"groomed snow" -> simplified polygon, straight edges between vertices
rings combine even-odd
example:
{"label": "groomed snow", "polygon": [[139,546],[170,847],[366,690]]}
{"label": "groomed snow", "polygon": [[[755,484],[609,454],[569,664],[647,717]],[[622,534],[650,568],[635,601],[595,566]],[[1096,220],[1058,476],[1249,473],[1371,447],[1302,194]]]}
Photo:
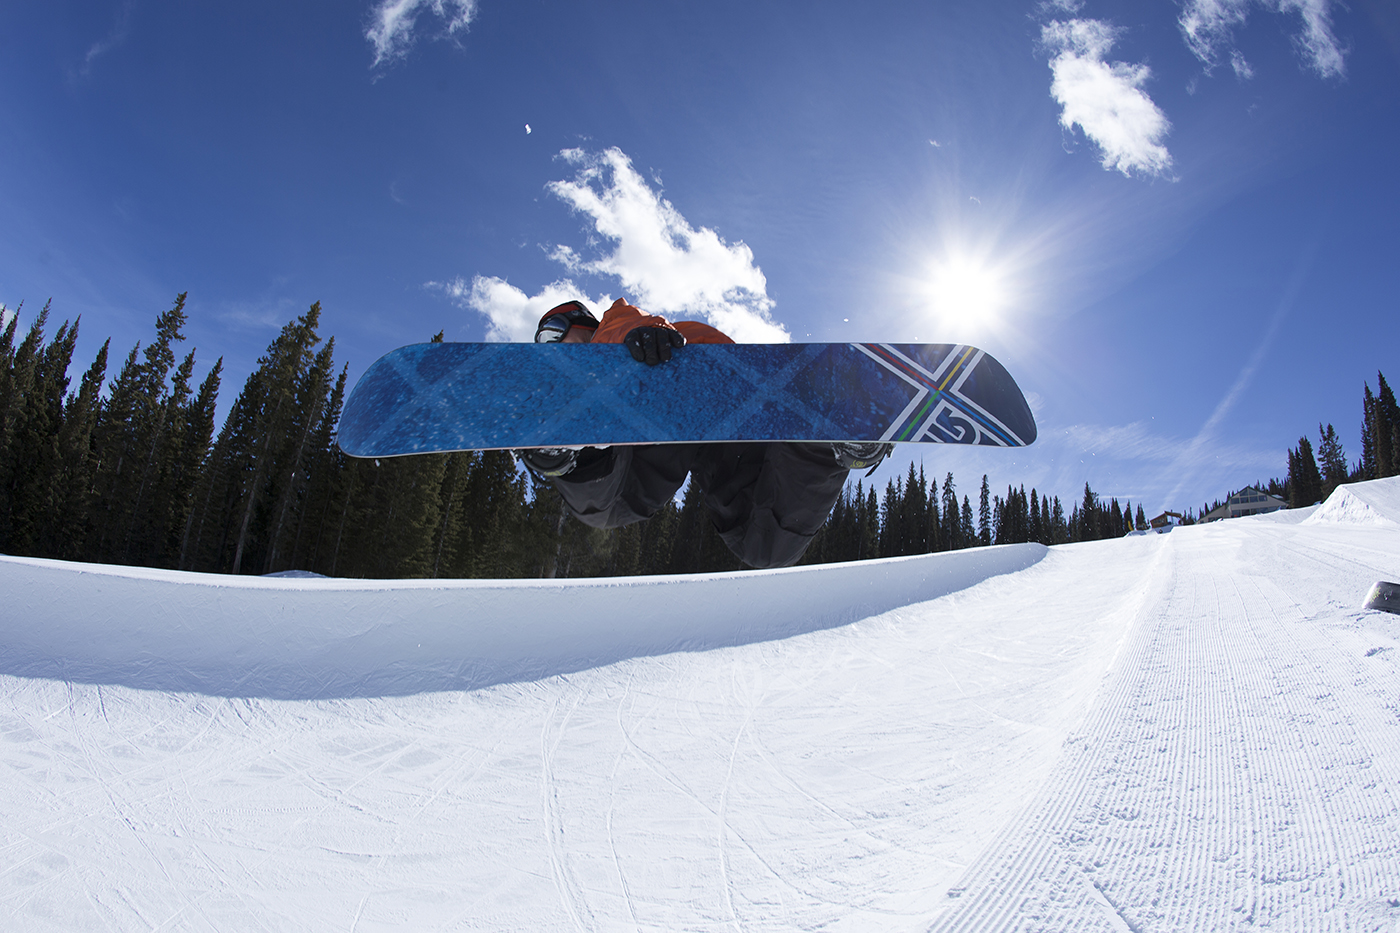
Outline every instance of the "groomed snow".
{"label": "groomed snow", "polygon": [[4,930],[1021,930],[1395,930],[1400,923],[1400,617],[1358,608],[1371,582],[1400,577],[1400,480],[1346,486],[1301,524],[1260,516],[1138,537],[1045,549],[1025,545],[823,568],[691,578],[557,582],[382,582],[212,577],[7,558],[0,562],[0,922]]}
{"label": "groomed snow", "polygon": [[1400,485],[1394,477],[1383,480],[1340,486],[1316,510],[1306,521],[1310,523],[1324,523],[1394,525],[1400,517]]}

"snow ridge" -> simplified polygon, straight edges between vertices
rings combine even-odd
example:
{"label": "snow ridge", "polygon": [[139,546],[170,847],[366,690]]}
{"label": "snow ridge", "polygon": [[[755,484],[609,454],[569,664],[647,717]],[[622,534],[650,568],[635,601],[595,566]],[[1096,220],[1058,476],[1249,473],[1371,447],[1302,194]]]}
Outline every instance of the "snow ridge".
{"label": "snow ridge", "polygon": [[837,626],[958,591],[993,576],[1019,571],[1042,560],[1048,550],[1040,544],[1019,544],[865,562],[755,572],[553,581],[270,579],[0,557],[0,591],[6,594],[0,674],[223,696],[305,699],[406,695],[533,680],[610,664],[624,659],[769,641]]}
{"label": "snow ridge", "polygon": [[1339,523],[1389,526],[1400,522],[1400,477],[1389,478],[1339,486],[1317,510],[1314,514],[1305,520],[1304,524]]}

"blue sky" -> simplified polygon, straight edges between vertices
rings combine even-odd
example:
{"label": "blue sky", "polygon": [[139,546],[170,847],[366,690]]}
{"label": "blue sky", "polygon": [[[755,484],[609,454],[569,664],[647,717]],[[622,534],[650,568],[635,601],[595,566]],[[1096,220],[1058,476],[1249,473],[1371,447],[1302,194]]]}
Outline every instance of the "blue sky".
{"label": "blue sky", "polygon": [[1237,0],[826,4],[412,0],[221,4],[15,0],[0,12],[0,301],[27,317],[52,297],[56,320],[82,315],[82,365],[106,336],[123,355],[180,290],[190,292],[188,337],[204,367],[225,356],[225,407],[282,323],[317,299],[353,377],[386,350],[445,331],[448,340],[515,339],[556,296],[628,297],[653,311],[714,322],[742,339],[973,341],[1003,360],[1034,403],[1042,440],[1022,452],[901,448],[895,470],[914,457],[972,494],[981,474],[1074,498],[1084,485],[1157,509],[1190,507],[1285,470],[1285,448],[1333,421],[1353,459],[1359,452],[1361,382],[1381,369],[1400,380],[1400,219],[1400,11],[1382,0]]}

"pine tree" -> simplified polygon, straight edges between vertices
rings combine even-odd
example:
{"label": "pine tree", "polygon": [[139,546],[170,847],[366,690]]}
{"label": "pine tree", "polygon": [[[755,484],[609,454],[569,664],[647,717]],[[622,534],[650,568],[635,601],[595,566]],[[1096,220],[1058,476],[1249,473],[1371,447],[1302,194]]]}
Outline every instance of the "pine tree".
{"label": "pine tree", "polygon": [[1320,492],[1321,498],[1326,498],[1337,486],[1347,482],[1348,469],[1344,451],[1333,426],[1329,423],[1325,428],[1319,423],[1320,444],[1317,451],[1323,480]]}
{"label": "pine tree", "polygon": [[926,552],[935,552],[944,549],[946,533],[940,507],[940,496],[938,480],[934,477],[929,483],[926,509],[924,538]]}
{"label": "pine tree", "polygon": [[1314,504],[1321,498],[1322,479],[1317,466],[1311,444],[1305,435],[1299,441],[1297,449],[1289,449],[1289,471],[1288,484],[1290,492],[1290,508],[1299,508]]}
{"label": "pine tree", "polygon": [[[230,450],[233,486],[227,500],[235,502],[230,529],[232,537],[228,569],[235,574],[242,572],[246,558],[249,565],[262,572],[269,558],[275,557],[275,540],[285,520],[285,509],[278,507],[289,492],[287,485],[305,451],[305,441],[326,399],[329,355],[312,351],[321,340],[316,331],[322,309],[318,301],[303,315],[285,325],[249,377],[229,416],[237,448]],[[386,487],[392,481],[378,474],[370,486],[383,497],[391,495]],[[409,481],[414,471],[391,466],[390,476]],[[382,569],[390,555],[380,555],[372,563]]]}
{"label": "pine tree", "polygon": [[[67,374],[78,330],[65,321],[49,344],[43,344],[43,329],[50,309],[46,303],[23,342],[14,351],[0,414],[0,525],[0,547],[18,554],[37,554],[48,545],[47,532],[60,517],[62,506],[59,496],[62,471],[61,435],[63,426],[64,400],[69,380]],[[6,350],[13,337],[7,335]]]}
{"label": "pine tree", "polygon": [[881,519],[879,553],[881,557],[897,556],[901,553],[899,549],[902,526],[901,517],[902,481],[891,477],[887,484],[881,511]]}
{"label": "pine tree", "polygon": [[[300,515],[307,504],[311,477],[308,467],[317,456],[317,445],[330,437],[325,415],[331,403],[334,337],[315,355],[306,371],[297,379],[292,402],[292,416],[289,420],[290,434],[279,452],[279,470],[271,487],[266,553],[263,563],[263,573],[289,568],[294,564]],[[425,501],[418,507],[430,510],[436,506],[437,488],[422,487],[418,495]],[[439,475],[445,467],[445,455],[437,455],[428,475]]]}
{"label": "pine tree", "polygon": [[139,344],[131,351],[111,388],[111,394],[93,431],[93,443],[96,459],[93,481],[96,504],[88,547],[97,560],[156,563],[165,550],[165,530],[180,519],[169,514],[170,498],[162,499],[164,475],[177,459],[183,425],[180,417],[187,402],[194,359],[191,353],[171,384],[167,384],[176,359],[173,344],[184,339],[181,330],[187,319],[184,309],[187,293],[180,293],[171,308],[156,318],[156,336],[138,362]]}
{"label": "pine tree", "polygon": [[[425,578],[430,575],[434,556],[433,545],[438,524],[438,494],[446,464],[444,455],[421,455],[370,461],[354,461],[354,467],[365,473],[357,500],[357,522],[350,554],[352,575],[378,578]],[[258,551],[250,549],[250,556],[257,558]],[[254,537],[249,543],[259,543]]]}
{"label": "pine tree", "polygon": [[965,530],[962,526],[961,514],[952,474],[950,470],[945,477],[942,495],[942,517],[944,528],[944,546],[946,550],[961,549],[964,545]]}
{"label": "pine tree", "polygon": [[539,556],[529,554],[520,539],[520,532],[528,526],[529,513],[526,480],[517,470],[513,457],[505,451],[485,451],[474,461],[461,494],[458,519],[453,520],[457,531],[453,549],[456,556],[452,573],[444,575],[455,577],[493,578],[520,576],[541,571],[531,565]]}
{"label": "pine tree", "polygon": [[61,473],[58,479],[58,510],[47,532],[49,537],[40,548],[43,554],[62,559],[77,560],[86,556],[83,550],[89,511],[93,502],[92,483],[95,462],[92,447],[92,436],[100,416],[102,401],[100,394],[106,371],[110,340],[106,340],[100,349],[94,361],[82,378],[78,392],[70,396],[65,403],[62,428],[59,438]]}
{"label": "pine tree", "polygon": [[879,525],[879,508],[877,494],[873,486],[865,493],[865,504],[861,517],[859,555],[858,559],[872,558],[878,556]]}
{"label": "pine tree", "polygon": [[921,466],[916,476],[911,461],[909,473],[905,485],[905,494],[902,511],[903,543],[901,554],[919,554],[928,552],[927,539],[927,502],[928,498],[926,477]]}
{"label": "pine tree", "polygon": [[992,542],[992,514],[989,499],[989,489],[988,476],[984,474],[980,489],[978,519],[978,539],[981,546],[989,546]]}
{"label": "pine tree", "polygon": [[[320,338],[316,333],[321,307],[315,302],[305,314],[285,325],[245,382],[212,448],[194,495],[194,513],[183,543],[181,565],[192,568],[227,572],[264,571],[291,516],[281,508],[284,494],[295,495],[301,488],[295,475],[308,452],[307,434],[313,433],[327,402],[331,345],[319,353],[313,351]],[[343,486],[342,533],[351,512],[356,510],[353,494],[364,489],[368,475],[348,461],[349,483]],[[346,539],[340,533],[332,564],[336,564]],[[373,477],[376,488],[381,478]]]}
{"label": "pine tree", "polygon": [[1092,491],[1088,482],[1086,482],[1082,504],[1079,508],[1079,515],[1078,520],[1079,532],[1075,540],[1085,541],[1096,540],[1100,537],[1098,515],[1099,511],[1097,497]]}
{"label": "pine tree", "polygon": [[[335,444],[335,431],[343,405],[348,368],[343,366],[320,414],[302,468],[303,500],[297,515],[295,534],[286,563],[291,568],[317,570],[327,542],[329,522],[343,470],[344,456]],[[442,556],[439,549],[435,554],[435,571],[439,570],[437,561]],[[461,455],[447,455],[450,460]]]}
{"label": "pine tree", "polygon": [[1375,400],[1368,383],[1364,385],[1362,436],[1362,453],[1358,468],[1358,479],[1365,480],[1373,479],[1379,476],[1376,456],[1375,429]]}
{"label": "pine tree", "polygon": [[1372,437],[1376,462],[1376,474],[1378,478],[1391,476],[1400,473],[1400,458],[1396,457],[1395,442],[1395,428],[1400,425],[1400,415],[1394,394],[1382,373],[1378,372],[1378,390],[1372,406]]}
{"label": "pine tree", "polygon": [[1138,506],[1135,519],[1135,524],[1136,530],[1147,530],[1149,526],[1148,520],[1145,515],[1143,507],[1140,502]]}

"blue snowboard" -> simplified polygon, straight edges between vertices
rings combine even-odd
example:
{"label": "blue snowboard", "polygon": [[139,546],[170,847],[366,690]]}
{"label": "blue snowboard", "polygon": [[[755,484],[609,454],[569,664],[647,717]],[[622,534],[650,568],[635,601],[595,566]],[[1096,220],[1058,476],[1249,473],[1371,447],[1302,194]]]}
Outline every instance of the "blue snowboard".
{"label": "blue snowboard", "polygon": [[425,343],[402,347],[377,360],[355,385],[340,421],[338,443],[352,457],[383,457],[445,451],[568,446],[733,441],[881,441],[1026,446],[1037,437],[1033,416],[1015,381],[994,358],[973,346],[942,344],[693,344],[677,350],[672,361],[651,367],[635,361],[621,344]]}

